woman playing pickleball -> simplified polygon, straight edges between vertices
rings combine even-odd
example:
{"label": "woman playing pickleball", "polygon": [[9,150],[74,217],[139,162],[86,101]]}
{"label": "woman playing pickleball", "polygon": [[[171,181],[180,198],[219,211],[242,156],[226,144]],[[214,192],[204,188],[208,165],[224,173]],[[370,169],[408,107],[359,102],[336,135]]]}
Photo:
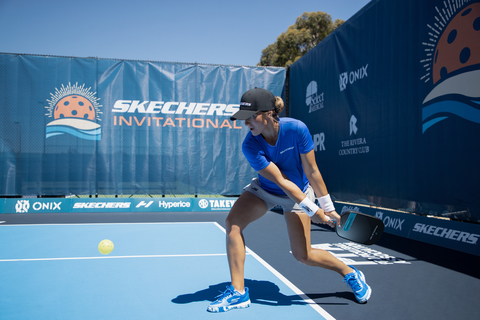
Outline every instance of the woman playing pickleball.
{"label": "woman playing pickleball", "polygon": [[[235,203],[226,219],[227,247],[227,254],[231,277],[231,285],[207,307],[208,312],[223,312],[233,309],[250,307],[249,291],[244,285],[245,244],[242,231],[252,222],[258,219],[275,206],[283,207],[292,253],[297,260],[306,265],[320,267],[334,271],[341,275],[353,291],[357,300],[361,303],[365,303],[371,295],[371,288],[366,284],[364,274],[351,266],[348,266],[327,251],[311,247],[310,239],[311,221],[332,226],[340,221],[315,160],[313,141],[306,125],[298,120],[290,118],[279,118],[278,114],[283,110],[283,101],[267,90],[259,88],[255,88],[244,93],[241,99],[240,110],[231,117],[232,120],[244,120],[246,125],[250,130],[242,145],[242,151],[252,167],[258,172],[258,178],[253,179]],[[321,207],[315,204],[315,194]]]}

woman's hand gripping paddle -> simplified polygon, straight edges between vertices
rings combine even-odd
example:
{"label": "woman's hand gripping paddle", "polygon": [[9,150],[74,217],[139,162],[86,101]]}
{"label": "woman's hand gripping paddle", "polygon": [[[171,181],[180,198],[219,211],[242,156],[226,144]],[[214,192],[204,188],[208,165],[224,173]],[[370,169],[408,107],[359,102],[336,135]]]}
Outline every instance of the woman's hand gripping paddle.
{"label": "woman's hand gripping paddle", "polygon": [[351,241],[367,245],[373,244],[377,242],[384,230],[384,222],[380,219],[363,213],[351,211],[348,211],[341,214],[340,223],[335,226],[335,230],[338,236]]}

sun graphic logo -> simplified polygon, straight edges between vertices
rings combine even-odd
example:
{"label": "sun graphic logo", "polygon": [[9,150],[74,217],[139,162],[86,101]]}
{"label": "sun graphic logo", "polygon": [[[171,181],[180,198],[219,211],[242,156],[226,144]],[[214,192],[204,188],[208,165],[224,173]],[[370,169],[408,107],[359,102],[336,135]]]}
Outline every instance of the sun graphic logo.
{"label": "sun graphic logo", "polygon": [[469,0],[463,1],[442,1],[443,7],[435,7],[434,24],[427,24],[428,30],[428,42],[423,42],[425,58],[420,61],[423,65],[425,73],[420,79],[426,83],[432,82],[434,87],[424,100],[422,109],[423,133],[432,126],[452,116],[456,116],[472,122],[480,124],[480,2],[468,5]]}
{"label": "sun graphic logo", "polygon": [[46,101],[50,104],[45,107],[48,111],[46,116],[55,119],[46,125],[46,138],[59,135],[68,134],[87,140],[101,140],[101,125],[96,122],[101,120],[99,115],[103,113],[100,110],[101,106],[98,102],[99,98],[96,98],[95,93],[90,92],[90,88],[86,89],[84,84],[79,87],[77,82],[73,87],[69,82],[67,87],[62,86],[60,90],[55,87],[55,94],[51,94],[51,99]]}

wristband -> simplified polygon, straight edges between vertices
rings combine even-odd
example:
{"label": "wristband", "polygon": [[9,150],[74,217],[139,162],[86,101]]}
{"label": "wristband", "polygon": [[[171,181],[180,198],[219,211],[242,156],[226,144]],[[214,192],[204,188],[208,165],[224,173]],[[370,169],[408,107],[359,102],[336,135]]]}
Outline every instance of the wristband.
{"label": "wristband", "polygon": [[336,211],[333,203],[329,194],[328,194],[325,196],[317,198],[318,201],[322,209],[326,212]]}
{"label": "wristband", "polygon": [[311,217],[316,214],[316,213],[319,209],[319,208],[316,204],[306,197],[299,205],[305,213],[307,213],[308,216]]}

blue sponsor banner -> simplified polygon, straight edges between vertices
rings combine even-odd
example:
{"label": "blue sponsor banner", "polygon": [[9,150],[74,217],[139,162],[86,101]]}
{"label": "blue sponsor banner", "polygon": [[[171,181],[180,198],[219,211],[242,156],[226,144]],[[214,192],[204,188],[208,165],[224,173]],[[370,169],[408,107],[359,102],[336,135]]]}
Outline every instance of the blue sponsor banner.
{"label": "blue sponsor banner", "polygon": [[[155,207],[156,207],[155,211],[163,212],[189,212],[194,211],[194,202],[192,198],[159,198],[155,200]],[[138,211],[138,205],[137,208]]]}
{"label": "blue sponsor banner", "polygon": [[237,199],[238,198],[234,198],[230,197],[231,198],[196,198],[195,209],[195,211],[229,211],[233,206],[233,205]]}
{"label": "blue sponsor banner", "polygon": [[2,99],[0,142],[0,195],[53,195],[136,194],[140,191],[149,194],[205,194],[238,195],[256,173],[242,156],[241,144],[248,130],[240,121],[231,121],[230,117],[238,110],[241,96],[244,92],[255,87],[266,88],[278,96],[284,96],[286,68],[244,67],[177,63],[58,57],[12,54],[0,54],[0,95]]}
{"label": "blue sponsor banner", "polygon": [[11,199],[9,198],[4,200],[5,204],[3,213],[66,213],[70,212],[71,199],[61,198],[25,198]]}
{"label": "blue sponsor banner", "polygon": [[229,211],[237,199],[236,197],[202,198],[165,198],[160,198],[58,198],[12,199],[5,199],[0,201],[0,213],[50,213],[54,212],[69,213],[78,213],[93,212],[97,213],[110,212],[192,212]]}
{"label": "blue sponsor banner", "polygon": [[336,202],[337,212],[342,213],[348,211],[356,211],[380,218],[384,222],[385,228],[384,232],[427,243],[480,256],[480,225],[420,216],[411,214],[348,203],[348,204]]}
{"label": "blue sponsor banner", "polygon": [[448,248],[473,254],[480,255],[480,245],[479,241],[480,235],[480,226],[475,224],[457,222],[455,221],[448,221],[424,217],[420,217],[420,219],[416,219],[414,222],[410,232],[409,238],[441,246]]}
{"label": "blue sponsor banner", "polygon": [[84,213],[87,212],[133,212],[133,199],[127,198],[78,198],[76,199],[71,199],[71,213],[80,212]]}

